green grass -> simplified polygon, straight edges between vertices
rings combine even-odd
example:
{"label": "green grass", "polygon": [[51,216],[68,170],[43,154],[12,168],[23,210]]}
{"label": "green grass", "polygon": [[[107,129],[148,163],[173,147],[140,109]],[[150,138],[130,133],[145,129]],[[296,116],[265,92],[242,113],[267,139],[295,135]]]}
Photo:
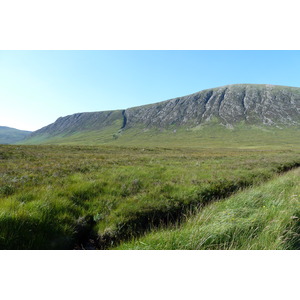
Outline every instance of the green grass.
{"label": "green grass", "polygon": [[243,148],[256,149],[260,148],[267,149],[283,149],[299,148],[300,144],[300,131],[298,127],[284,128],[284,129],[268,127],[248,126],[241,124],[237,125],[232,129],[228,129],[221,125],[208,123],[208,124],[191,128],[187,127],[178,128],[174,127],[162,129],[144,129],[143,127],[126,130],[120,134],[119,138],[111,143],[117,145],[140,146],[154,147],[158,145],[166,147],[178,147],[215,148]]}
{"label": "green grass", "polygon": [[293,249],[299,249],[300,245],[300,168],[277,178],[259,187],[246,190],[235,195],[226,200],[213,203],[199,211],[197,215],[191,217],[181,226],[161,230],[157,230],[143,237],[121,245],[118,249],[203,249],[207,250],[218,249],[257,249],[261,250],[272,249],[280,249],[284,250]]}
{"label": "green grass", "polygon": [[122,120],[116,120],[114,125],[107,126],[103,129],[93,130],[84,130],[67,134],[61,134],[53,136],[45,134],[38,135],[33,137],[28,140],[21,141],[19,144],[30,145],[49,144],[56,145],[54,144],[73,145],[90,145],[105,144],[110,142],[114,142],[119,136],[119,129],[122,125]]}
{"label": "green grass", "polygon": [[100,130],[87,130],[65,135],[50,136],[42,135],[20,142],[20,144],[32,144],[87,145],[108,145],[136,147],[163,147],[176,148],[180,147],[207,148],[224,148],[283,149],[298,149],[300,146],[300,131],[298,127],[282,128],[277,128],[266,126],[247,126],[241,122],[232,129],[228,129],[221,125],[215,124],[213,120],[206,124],[193,127],[181,127],[171,126],[167,128],[146,128],[142,125],[124,130],[120,130],[122,120],[117,120],[114,124],[106,127]]}
{"label": "green grass", "polygon": [[227,197],[243,188],[254,185],[258,185],[272,178],[277,174],[299,165],[300,158],[298,149],[242,149],[220,148],[130,147],[108,146],[0,146],[0,249],[69,249],[86,247],[99,248],[106,248],[132,238],[142,235],[154,227],[171,226],[182,221],[185,214],[196,209],[200,205],[206,204],[215,199]]}

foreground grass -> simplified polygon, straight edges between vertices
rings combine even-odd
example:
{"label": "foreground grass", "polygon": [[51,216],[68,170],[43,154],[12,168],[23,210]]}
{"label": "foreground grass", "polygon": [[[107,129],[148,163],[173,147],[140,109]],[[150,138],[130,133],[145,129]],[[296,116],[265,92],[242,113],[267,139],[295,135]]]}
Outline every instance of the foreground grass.
{"label": "foreground grass", "polygon": [[127,239],[141,235],[153,227],[179,222],[186,213],[217,198],[226,197],[242,188],[253,185],[257,185],[273,177],[277,174],[299,165],[300,159],[298,150],[271,150],[215,148],[208,149],[196,148],[150,148],[103,146],[0,146],[0,249],[54,249],[93,248],[107,248]]}
{"label": "foreground grass", "polygon": [[151,233],[140,239],[132,241],[128,243],[124,243],[117,249],[214,249],[284,249],[300,249],[300,169],[297,169],[275,179],[259,187],[246,190],[235,195],[226,200],[214,203],[204,208],[195,216],[190,218],[184,225],[170,229],[161,230]]}

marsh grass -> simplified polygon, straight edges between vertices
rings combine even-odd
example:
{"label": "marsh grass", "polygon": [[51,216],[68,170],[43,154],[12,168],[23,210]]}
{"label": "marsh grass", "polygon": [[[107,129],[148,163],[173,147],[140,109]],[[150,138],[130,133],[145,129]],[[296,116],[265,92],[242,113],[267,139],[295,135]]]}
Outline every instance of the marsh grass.
{"label": "marsh grass", "polygon": [[300,170],[298,169],[274,179],[258,187],[251,188],[241,192],[225,200],[213,203],[199,210],[197,214],[187,219],[187,222],[176,228],[170,228],[155,230],[141,238],[121,245],[118,249],[184,249],[223,250],[246,249],[251,250],[255,249],[259,250],[276,249],[286,250],[291,249],[299,249],[300,245]]}
{"label": "marsh grass", "polygon": [[181,222],[186,214],[214,200],[226,197],[246,187],[258,185],[279,173],[300,165],[299,151],[280,149],[266,150],[262,149],[200,148],[95,146],[16,146],[0,146],[0,249],[81,249],[93,244],[92,248],[107,248],[129,239],[139,236],[150,230],[164,226],[172,226]]}

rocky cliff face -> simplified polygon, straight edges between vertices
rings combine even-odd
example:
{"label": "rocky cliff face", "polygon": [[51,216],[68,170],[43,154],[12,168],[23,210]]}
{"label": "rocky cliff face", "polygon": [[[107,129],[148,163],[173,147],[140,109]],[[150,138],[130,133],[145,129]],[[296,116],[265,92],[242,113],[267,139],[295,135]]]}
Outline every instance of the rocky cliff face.
{"label": "rocky cliff face", "polygon": [[242,84],[240,85],[231,85],[202,91],[191,95],[185,96],[154,104],[126,109],[125,114],[127,119],[126,126],[128,128],[133,127],[137,124],[142,124],[146,126],[150,126],[163,127],[171,125],[179,125],[197,126],[213,119],[218,121],[220,124],[232,126],[242,121],[247,124],[270,125],[278,126],[287,125],[295,125],[300,123],[300,89],[296,88],[266,85],[252,85]]}
{"label": "rocky cliff face", "polygon": [[86,113],[80,113],[60,118],[55,122],[33,133],[31,137],[42,135],[54,136],[61,135],[69,135],[76,132],[82,132],[92,130],[102,130],[113,124],[119,126],[116,130],[126,130],[137,126],[147,128],[151,127],[162,128],[166,128],[170,126],[185,126],[192,127],[212,121],[230,127],[241,122],[251,125],[286,126],[300,125],[300,88],[266,85],[260,85],[240,84],[220,87],[202,91],[186,96],[173,99],[158,103],[131,108],[124,110],[109,111]]}
{"label": "rocky cliff face", "polygon": [[61,134],[66,135],[71,134],[76,132],[94,130],[101,130],[115,123],[115,121],[123,119],[123,110],[117,110],[115,111],[108,111],[96,112],[80,113],[58,118],[55,122],[36,131],[31,134],[31,137],[42,135],[56,136]]}

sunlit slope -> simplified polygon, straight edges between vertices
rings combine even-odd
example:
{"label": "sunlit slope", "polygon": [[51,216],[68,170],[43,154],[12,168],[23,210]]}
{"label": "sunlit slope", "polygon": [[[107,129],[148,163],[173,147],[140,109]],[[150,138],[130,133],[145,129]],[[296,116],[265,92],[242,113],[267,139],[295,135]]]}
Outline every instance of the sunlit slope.
{"label": "sunlit slope", "polygon": [[51,144],[74,145],[99,145],[104,144],[146,147],[158,146],[169,147],[181,147],[220,148],[224,147],[229,148],[233,147],[238,148],[282,148],[287,149],[300,147],[300,131],[298,127],[291,127],[282,129],[266,127],[256,127],[254,126],[248,127],[244,125],[237,126],[233,129],[227,129],[220,125],[207,125],[192,129],[180,128],[175,130],[168,130],[150,129],[146,131],[138,128],[130,129],[123,132],[118,132],[117,130],[121,121],[117,119],[116,123],[101,130],[76,132],[68,135],[59,135],[55,136],[41,135],[33,137],[23,142],[25,144]]}
{"label": "sunlit slope", "polygon": [[123,125],[123,113],[120,109],[119,111],[110,111],[86,113],[80,113],[60,118],[55,122],[36,131],[26,140],[21,143],[24,144],[101,144],[113,141],[117,138],[117,135]]}
{"label": "sunlit slope", "polygon": [[103,144],[138,145],[179,146],[183,144],[195,146],[235,146],[269,145],[292,144],[299,143],[294,140],[299,138],[300,118],[300,89],[291,87],[264,85],[239,84],[226,86],[202,91],[186,96],[148,105],[131,108],[124,110],[84,113],[80,113],[60,118],[55,122],[33,133],[24,143],[29,144],[87,144],[92,145]]}

